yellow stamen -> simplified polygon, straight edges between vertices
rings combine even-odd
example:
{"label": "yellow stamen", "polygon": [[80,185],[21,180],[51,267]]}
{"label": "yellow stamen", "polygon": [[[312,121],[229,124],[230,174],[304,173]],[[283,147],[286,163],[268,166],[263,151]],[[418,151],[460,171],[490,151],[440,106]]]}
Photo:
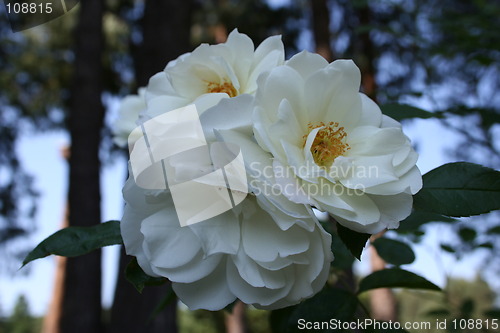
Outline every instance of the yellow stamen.
{"label": "yellow stamen", "polygon": [[210,93],[226,93],[230,97],[234,97],[238,95],[237,91],[231,82],[226,81],[222,83],[208,82],[207,88],[207,92]]}
{"label": "yellow stamen", "polygon": [[313,157],[316,164],[323,167],[330,167],[338,156],[342,156],[350,149],[349,144],[345,142],[347,134],[344,130],[344,127],[339,127],[338,122],[330,122],[327,124],[321,122],[317,125],[308,124],[309,133],[304,136],[304,146],[306,142],[308,134],[314,129],[320,127],[324,127],[318,131],[310,149]]}

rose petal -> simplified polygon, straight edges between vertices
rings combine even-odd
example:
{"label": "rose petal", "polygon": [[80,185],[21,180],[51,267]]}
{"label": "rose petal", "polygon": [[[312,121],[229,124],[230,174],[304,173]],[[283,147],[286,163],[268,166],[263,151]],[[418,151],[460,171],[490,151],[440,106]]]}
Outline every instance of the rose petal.
{"label": "rose petal", "polygon": [[328,62],[321,56],[317,54],[311,53],[307,51],[303,51],[293,56],[289,61],[285,62],[287,66],[292,68],[296,70],[301,76],[304,80],[308,78],[311,74],[328,66]]}
{"label": "rose petal", "polygon": [[242,244],[246,254],[254,260],[266,262],[275,260],[279,256],[284,257],[306,251],[309,245],[309,241],[304,233],[302,228],[291,228],[286,231],[280,230],[271,218],[269,214],[260,209],[251,215],[251,219],[244,219],[242,225]]}
{"label": "rose petal", "polygon": [[236,298],[227,285],[226,272],[226,261],[221,261],[215,270],[205,278],[193,283],[172,283],[172,287],[177,296],[192,310],[203,309],[214,311],[219,310],[223,308],[234,301]]}

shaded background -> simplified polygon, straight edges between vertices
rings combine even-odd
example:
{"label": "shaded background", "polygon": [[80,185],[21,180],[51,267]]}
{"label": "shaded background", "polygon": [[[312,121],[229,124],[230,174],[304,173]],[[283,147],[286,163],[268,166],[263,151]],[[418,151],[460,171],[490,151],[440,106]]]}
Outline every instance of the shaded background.
{"label": "shaded background", "polygon": [[[281,34],[289,57],[303,49],[318,52],[327,59],[352,58],[362,71],[362,90],[380,104],[405,103],[433,112],[431,119],[406,118],[402,124],[421,155],[418,165],[425,172],[448,161],[465,160],[499,169],[499,83],[500,38],[496,32],[500,15],[500,4],[496,1],[388,1],[311,0],[307,1],[172,1],[149,0],[141,1],[86,0],[68,13],[50,22],[22,32],[13,33],[2,6],[0,16],[0,214],[0,332],[211,332],[269,332],[268,313],[238,306],[232,316],[222,312],[189,312],[173,303],[149,321],[150,315],[167,293],[167,287],[150,288],[141,296],[124,280],[121,273],[129,260],[116,248],[66,261],[45,259],[19,271],[21,259],[33,246],[66,223],[73,225],[93,225],[109,219],[119,219],[122,204],[120,190],[126,174],[126,155],[111,143],[109,125],[114,121],[120,98],[147,84],[149,77],[164,68],[167,62],[205,42],[223,42],[233,28],[247,34],[258,44],[269,35]],[[410,242],[418,254],[416,263],[407,267],[445,288],[445,293],[439,295],[408,291],[365,296],[368,309],[375,298],[383,303],[371,308],[373,317],[395,318],[400,321],[434,320],[438,318],[488,318],[484,312],[498,305],[499,276],[500,224],[497,213],[439,224],[430,221],[405,232],[391,232],[389,236]],[[369,260],[377,255],[366,250],[361,265],[355,265],[353,279],[377,268]],[[353,263],[337,260],[332,266],[332,279],[352,274]]]}

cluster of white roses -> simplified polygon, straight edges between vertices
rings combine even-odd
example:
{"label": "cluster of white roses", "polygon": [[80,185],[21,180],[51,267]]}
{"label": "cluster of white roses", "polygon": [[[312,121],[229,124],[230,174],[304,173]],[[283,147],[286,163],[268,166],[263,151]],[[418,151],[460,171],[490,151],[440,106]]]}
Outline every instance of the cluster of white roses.
{"label": "cluster of white roses", "polygon": [[140,188],[131,175],[123,189],[126,206],[121,225],[122,234],[127,253],[137,257],[138,263],[148,275],[168,277],[179,298],[191,309],[219,310],[237,299],[260,308],[275,309],[295,304],[317,293],[325,284],[333,257],[331,251],[331,236],[325,232],[315,216],[313,208],[327,212],[339,223],[358,232],[375,233],[387,228],[395,228],[411,211],[412,197],[422,186],[421,175],[416,166],[417,155],[397,122],[382,114],[378,106],[359,91],[361,73],[351,60],[338,60],[330,64],[317,54],[302,52],[285,62],[283,44],[278,36],[267,38],[256,50],[249,37],[234,30],[225,44],[203,45],[169,63],[164,70],[151,78],[147,87],[134,96],[125,98],[115,129],[115,141],[121,145],[138,138],[128,135],[144,121],[193,103],[199,112],[207,142],[221,141],[239,145],[245,162],[250,194],[237,208],[200,223],[180,227],[170,191]]}

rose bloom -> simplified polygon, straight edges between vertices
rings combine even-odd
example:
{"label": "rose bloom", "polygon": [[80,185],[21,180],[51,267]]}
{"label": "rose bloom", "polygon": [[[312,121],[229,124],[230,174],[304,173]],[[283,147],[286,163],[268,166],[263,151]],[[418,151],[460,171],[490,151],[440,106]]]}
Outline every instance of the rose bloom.
{"label": "rose bloom", "polygon": [[[260,181],[264,173],[256,172],[255,168],[247,167],[249,174],[250,193],[244,201],[231,210],[202,222],[181,227],[169,190],[149,190],[139,187],[131,175],[123,190],[126,206],[121,225],[121,231],[127,253],[136,256],[139,264],[148,275],[168,277],[177,296],[191,309],[219,310],[237,299],[260,308],[274,309],[293,305],[317,293],[325,284],[333,256],[331,252],[331,236],[323,230],[309,206],[292,202],[278,193],[273,195],[266,186],[273,178]],[[244,142],[237,137],[247,138],[248,143],[241,147],[247,165],[259,160],[262,167],[271,167],[269,153],[264,152],[251,138],[251,103],[236,109],[227,101],[202,112],[201,123],[222,123],[221,128],[204,128],[214,133],[209,138],[221,138],[223,133],[238,142]],[[198,170],[187,163],[177,169],[185,178],[193,178],[188,173],[196,174]],[[241,126],[242,122],[247,122],[248,126]],[[227,118],[230,111],[234,117]],[[166,145],[171,138],[165,138]]]}
{"label": "rose bloom", "polygon": [[247,94],[253,95],[257,88],[257,79],[260,74],[284,63],[284,46],[279,36],[273,36],[266,39],[255,49],[252,41],[247,35],[239,33],[236,29],[230,33],[226,42],[215,45],[202,44],[191,53],[187,53],[172,61],[166,66],[165,70],[153,76],[149,82],[146,95],[148,103],[147,116],[153,117],[168,111],[194,103],[197,107],[205,109],[218,103],[221,99],[233,97],[237,99],[240,95]]}
{"label": "rose bloom", "polygon": [[293,210],[289,210],[291,205],[280,207],[262,197],[250,196],[233,210],[196,224],[180,227],[171,195],[166,191],[151,192],[138,187],[132,177],[128,179],[123,191],[127,203],[121,225],[121,231],[127,254],[136,256],[140,266],[148,275],[165,277],[172,281],[172,287],[179,299],[191,309],[220,310],[237,299],[247,304],[266,309],[274,309],[293,305],[321,290],[327,279],[332,258],[330,235],[323,230],[311,211],[304,205],[293,205]]}
{"label": "rose bloom", "polygon": [[[123,189],[126,204],[121,225],[121,232],[127,254],[137,257],[139,265],[149,275],[169,278],[177,297],[191,309],[220,310],[237,299],[260,308],[275,309],[296,304],[318,292],[326,282],[333,257],[331,250],[331,237],[321,227],[310,206],[292,202],[282,195],[268,193],[266,185],[274,181],[272,175],[261,182],[262,174],[248,167],[251,192],[244,201],[231,210],[202,222],[181,227],[169,188],[154,190],[139,187],[131,174]],[[146,117],[154,117],[191,103],[196,104],[207,143],[222,139],[222,132],[249,140],[241,149],[246,165],[259,159],[261,168],[271,168],[271,155],[252,141],[252,107],[257,75],[282,63],[283,47],[278,37],[267,38],[254,52],[252,40],[234,30],[226,43],[213,46],[202,45],[192,53],[183,56],[168,65],[165,71],[152,78],[147,89],[147,107],[142,113]],[[189,165],[180,165],[176,170],[186,179],[193,179],[198,169]],[[171,137],[159,138],[166,145],[173,141]]]}
{"label": "rose bloom", "polygon": [[410,214],[412,206],[412,197],[422,186],[421,174],[416,166],[417,154],[412,148],[409,139],[404,135],[398,122],[382,114],[378,106],[360,91],[360,71],[351,60],[337,60],[330,64],[317,54],[302,52],[289,60],[285,65],[273,69],[259,77],[253,119],[255,137],[260,146],[273,156],[273,172],[284,195],[294,202],[310,205],[328,213],[344,226],[359,232],[376,233],[386,228],[397,228],[400,222]]}
{"label": "rose bloom", "polygon": [[[261,73],[284,63],[284,46],[279,36],[273,36],[266,39],[255,49],[253,42],[247,35],[239,33],[236,29],[230,33],[226,42],[215,45],[202,44],[191,53],[187,53],[168,63],[165,70],[153,76],[150,80],[147,87],[139,89],[139,95],[129,95],[123,99],[119,112],[119,117],[113,127],[114,142],[121,147],[125,147],[129,135],[140,123],[169,111],[194,103],[200,112],[218,104],[221,100],[234,97],[232,103],[249,104],[248,95],[254,95],[257,87],[256,80]],[[130,143],[134,142],[136,138],[135,132]]]}

